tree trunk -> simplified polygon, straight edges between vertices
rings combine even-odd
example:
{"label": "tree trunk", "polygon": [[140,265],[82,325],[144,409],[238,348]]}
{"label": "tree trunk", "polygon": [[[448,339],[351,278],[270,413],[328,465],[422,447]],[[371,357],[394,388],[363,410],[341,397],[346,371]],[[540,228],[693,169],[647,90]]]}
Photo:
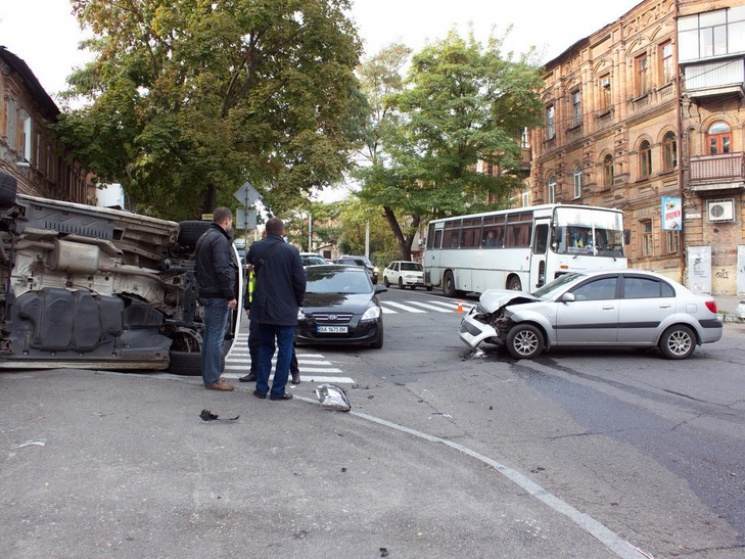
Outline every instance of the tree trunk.
{"label": "tree trunk", "polygon": [[411,246],[418,230],[422,218],[418,215],[413,215],[409,234],[405,235],[400,226],[392,208],[388,206],[383,206],[384,213],[398,244],[401,257],[402,260],[411,260]]}

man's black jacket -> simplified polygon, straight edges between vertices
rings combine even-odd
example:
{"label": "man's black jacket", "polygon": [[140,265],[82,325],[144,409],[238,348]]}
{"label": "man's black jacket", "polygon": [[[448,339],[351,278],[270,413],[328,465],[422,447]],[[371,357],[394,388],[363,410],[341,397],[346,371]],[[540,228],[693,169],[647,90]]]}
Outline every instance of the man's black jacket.
{"label": "man's black jacket", "polygon": [[196,272],[199,295],[202,298],[223,298],[231,300],[236,298],[235,282],[237,275],[237,266],[230,236],[218,225],[213,223],[198,240],[196,246]]}
{"label": "man's black jacket", "polygon": [[281,236],[272,234],[266,238],[251,245],[247,257],[248,263],[252,264],[257,275],[256,286],[250,309],[251,319],[263,323],[281,326],[293,326],[297,324],[298,309],[303,300],[306,284],[305,272],[297,248],[284,242]]}

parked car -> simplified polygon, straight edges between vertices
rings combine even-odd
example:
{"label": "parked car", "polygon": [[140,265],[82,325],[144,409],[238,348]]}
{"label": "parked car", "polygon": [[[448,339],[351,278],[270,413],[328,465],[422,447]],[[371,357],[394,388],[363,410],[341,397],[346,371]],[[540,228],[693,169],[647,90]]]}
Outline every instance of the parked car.
{"label": "parked car", "polygon": [[323,265],[327,264],[326,260],[320,255],[316,253],[309,253],[300,253],[300,256],[303,267],[307,268],[308,266],[315,265]]}
{"label": "parked car", "polygon": [[298,324],[295,330],[295,342],[299,344],[334,344],[339,345],[364,344],[374,348],[382,348],[384,339],[383,326],[383,315],[379,300],[379,294],[388,290],[383,284],[374,286],[363,268],[357,266],[337,265],[311,266],[306,270],[307,284],[303,304],[298,313]]}
{"label": "parked car", "polygon": [[[202,221],[171,222],[123,211],[18,194],[16,178],[0,172],[0,284],[4,286],[0,293],[0,368],[88,368],[118,370],[169,370],[175,374],[201,375],[201,344],[203,328],[203,312],[198,300],[194,268],[194,250],[197,240],[210,224]],[[235,311],[223,347],[228,351],[239,325],[239,312]],[[242,275],[238,267],[235,285],[240,285]]]}
{"label": "parked car", "polygon": [[379,269],[375,266],[372,263],[366,256],[353,256],[345,255],[335,261],[336,264],[360,266],[364,267],[367,269],[373,284],[377,284],[379,277]]}
{"label": "parked car", "polygon": [[658,347],[665,358],[682,359],[691,357],[697,345],[714,342],[722,338],[723,326],[713,297],[694,294],[682,285],[659,274],[637,270],[623,270],[567,273],[532,293],[499,289],[487,290],[480,297],[478,304],[470,310],[461,322],[460,337],[471,349],[483,342],[504,346],[514,358],[530,359],[553,347],[586,347],[621,346]]}
{"label": "parked car", "polygon": [[[413,290],[417,287],[424,287],[423,268],[421,264],[413,261],[391,261],[383,272],[383,283],[387,288],[392,284],[398,285],[400,288],[409,287]],[[433,286],[428,286],[426,290],[431,291]]]}

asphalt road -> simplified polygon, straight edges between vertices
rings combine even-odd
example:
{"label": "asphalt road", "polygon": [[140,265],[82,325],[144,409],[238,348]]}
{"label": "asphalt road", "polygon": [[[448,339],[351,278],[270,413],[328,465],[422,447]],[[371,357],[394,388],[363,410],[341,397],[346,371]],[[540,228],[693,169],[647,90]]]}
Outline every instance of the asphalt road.
{"label": "asphalt road", "polygon": [[[727,324],[725,341],[708,346],[684,363],[666,361],[646,352],[552,354],[534,362],[516,362],[499,353],[469,354],[456,335],[460,316],[454,311],[406,312],[386,313],[386,347],[382,350],[313,348],[355,381],[347,389],[353,408],[349,414],[322,409],[310,381],[293,388],[296,398],[288,403],[256,400],[249,385],[236,383],[238,390],[229,394],[203,390],[198,378],[74,371],[0,373],[0,442],[4,454],[0,471],[0,556],[12,558],[149,557],[335,558],[364,557],[478,557],[519,558],[690,557],[717,559],[741,557],[744,549],[737,502],[743,491],[741,462],[744,421],[742,326]],[[429,305],[434,293],[391,290],[383,297],[404,305],[409,298]],[[203,422],[198,415],[207,408],[224,420],[240,415],[238,420]]]}

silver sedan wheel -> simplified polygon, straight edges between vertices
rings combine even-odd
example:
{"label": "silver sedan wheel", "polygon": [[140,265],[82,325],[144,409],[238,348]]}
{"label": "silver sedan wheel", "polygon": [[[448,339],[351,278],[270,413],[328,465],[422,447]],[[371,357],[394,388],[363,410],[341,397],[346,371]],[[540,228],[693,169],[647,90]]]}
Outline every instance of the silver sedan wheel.
{"label": "silver sedan wheel", "polygon": [[659,347],[664,356],[669,359],[682,359],[690,357],[695,349],[696,339],[694,333],[689,326],[679,325],[672,327],[665,331],[660,341]]}
{"label": "silver sedan wheel", "polygon": [[507,349],[511,356],[517,359],[531,359],[541,354],[544,348],[544,342],[542,332],[536,327],[529,324],[517,325],[511,329],[507,337]]}

